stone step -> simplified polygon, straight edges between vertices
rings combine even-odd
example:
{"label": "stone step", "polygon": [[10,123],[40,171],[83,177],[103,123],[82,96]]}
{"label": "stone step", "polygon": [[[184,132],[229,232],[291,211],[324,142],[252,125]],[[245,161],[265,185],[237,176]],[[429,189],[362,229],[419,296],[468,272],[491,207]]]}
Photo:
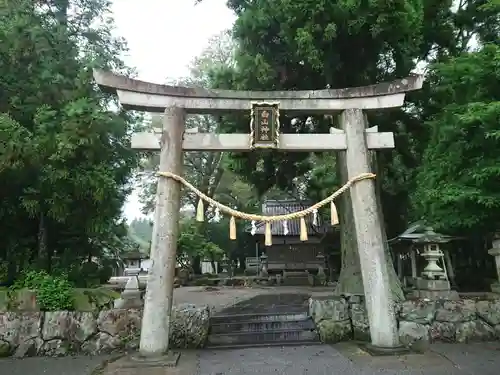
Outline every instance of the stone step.
{"label": "stone step", "polygon": [[299,276],[288,276],[288,274],[286,278],[282,280],[282,285],[287,286],[308,286],[309,284],[309,279],[307,275]]}
{"label": "stone step", "polygon": [[313,321],[310,319],[292,320],[257,321],[249,321],[229,322],[213,324],[211,326],[211,333],[215,334],[228,333],[262,332],[280,330],[311,330],[315,328]]}
{"label": "stone step", "polygon": [[307,307],[301,306],[297,306],[297,308],[288,307],[286,312],[278,312],[274,313],[270,312],[260,313],[233,314],[229,315],[215,315],[210,318],[211,325],[234,323],[242,322],[249,323],[254,322],[295,321],[305,320],[309,317]]}
{"label": "stone step", "polygon": [[286,271],[286,278],[291,277],[306,277],[308,276],[308,272],[304,271]]}
{"label": "stone step", "polygon": [[231,333],[221,334],[210,334],[208,338],[208,347],[224,346],[264,344],[281,344],[285,342],[293,342],[297,343],[302,342],[320,342],[316,332],[311,330],[294,330],[282,329],[263,332]]}
{"label": "stone step", "polygon": [[315,339],[316,340],[304,341],[297,341],[275,342],[264,342],[249,344],[242,344],[220,345],[207,345],[206,348],[209,349],[215,349],[219,350],[228,349],[241,349],[248,348],[271,347],[279,347],[302,346],[314,346],[316,345],[321,346],[323,345],[319,340]]}

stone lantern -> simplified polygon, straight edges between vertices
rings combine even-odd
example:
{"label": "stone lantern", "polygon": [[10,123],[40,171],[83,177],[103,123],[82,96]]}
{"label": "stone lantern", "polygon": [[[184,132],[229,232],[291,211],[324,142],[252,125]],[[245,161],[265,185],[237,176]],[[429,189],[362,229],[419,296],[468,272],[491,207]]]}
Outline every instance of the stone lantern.
{"label": "stone lantern", "polygon": [[423,277],[429,280],[447,280],[447,273],[436,263],[441,259],[443,259],[444,253],[441,251],[439,243],[425,243],[423,246],[423,250],[421,254],[420,254],[428,263],[424,269],[421,273]]}
{"label": "stone lantern", "polygon": [[325,277],[324,266],[325,260],[325,256],[320,252],[319,252],[316,257],[316,258],[318,262],[318,277]]}
{"label": "stone lantern", "polygon": [[220,263],[221,271],[220,275],[227,276],[228,274],[228,270],[229,260],[226,255],[227,254],[223,254],[223,258],[222,258]]}
{"label": "stone lantern", "polygon": [[261,267],[260,277],[268,277],[268,258],[266,254],[264,252],[260,257]]}
{"label": "stone lantern", "polygon": [[[414,292],[415,296],[421,298],[439,298],[454,299],[458,298],[458,293],[451,289],[447,267],[444,261],[444,253],[441,249],[441,245],[451,240],[445,236],[435,233],[432,228],[426,227],[424,233],[413,240],[414,245],[420,248],[420,254],[427,262],[427,264],[421,273],[421,277],[417,277],[415,285],[416,289]],[[438,263],[441,259],[443,262],[444,270]]]}

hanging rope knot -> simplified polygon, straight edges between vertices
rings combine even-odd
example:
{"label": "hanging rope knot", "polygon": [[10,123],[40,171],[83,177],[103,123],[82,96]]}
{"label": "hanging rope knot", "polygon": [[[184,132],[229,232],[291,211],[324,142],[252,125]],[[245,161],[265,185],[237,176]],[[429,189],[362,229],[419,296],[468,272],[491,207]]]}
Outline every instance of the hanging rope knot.
{"label": "hanging rope knot", "polygon": [[355,177],[348,180],[343,186],[326,198],[319,202],[303,210],[281,215],[269,216],[245,213],[231,208],[215,200],[203,193],[182,177],[176,174],[169,172],[156,172],[160,176],[170,178],[179,182],[198,196],[200,199],[198,203],[196,219],[203,222],[204,216],[204,207],[203,202],[215,207],[216,213],[218,217],[219,211],[231,216],[230,225],[230,239],[236,239],[236,229],[235,218],[252,221],[261,221],[265,223],[265,242],[267,246],[271,246],[271,222],[286,221],[297,219],[301,219],[300,224],[301,229],[300,234],[301,241],[307,241],[307,230],[305,222],[305,216],[312,214],[316,217],[318,209],[329,203],[331,204],[331,224],[335,225],[339,223],[337,209],[333,201],[339,196],[349,189],[355,183],[367,179],[373,179],[377,176],[372,173],[363,173]]}

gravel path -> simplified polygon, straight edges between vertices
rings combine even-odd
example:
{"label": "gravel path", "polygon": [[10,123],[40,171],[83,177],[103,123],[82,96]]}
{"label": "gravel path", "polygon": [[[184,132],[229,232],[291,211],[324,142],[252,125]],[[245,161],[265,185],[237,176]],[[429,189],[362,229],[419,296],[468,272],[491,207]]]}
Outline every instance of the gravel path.
{"label": "gravel path", "polygon": [[[188,353],[181,357],[181,363],[188,361],[188,366],[184,365],[177,368],[153,373],[165,375],[374,375],[498,375],[500,367],[500,343],[465,344],[435,344],[431,346],[432,351],[422,355],[415,354],[399,357],[372,357],[361,351],[354,345],[348,343],[331,346],[321,345],[314,346],[258,348],[231,350],[207,350]],[[64,358],[28,358],[19,360],[11,359],[0,360],[0,375],[89,375],[107,357],[66,357]],[[152,373],[135,370],[134,375],[152,375]],[[128,375],[133,373],[117,371],[112,375]],[[196,354],[198,354],[198,367],[196,363]],[[193,369],[197,367],[197,372]]]}
{"label": "gravel path", "polygon": [[183,287],[174,289],[174,304],[191,303],[201,305],[209,305],[212,311],[217,312],[241,302],[255,297],[260,295],[295,294],[320,295],[329,295],[333,293],[332,287],[326,287],[322,288],[316,287],[292,287],[281,286],[277,287],[254,287],[250,288],[240,287],[216,287],[214,291],[205,287]]}
{"label": "gravel path", "polygon": [[500,360],[498,356],[500,344],[494,344],[462,345],[458,344],[440,345],[432,345],[432,351],[422,355],[414,354],[401,357],[372,357],[360,351],[353,344],[345,344],[338,346],[275,347],[217,351],[201,351],[199,357],[198,375],[328,375],[398,375],[402,374],[409,375],[498,375],[500,366]]}
{"label": "gravel path", "polygon": [[88,375],[110,357],[101,356],[87,357],[66,357],[56,358],[38,357],[19,359],[0,359],[0,374],[4,375]]}

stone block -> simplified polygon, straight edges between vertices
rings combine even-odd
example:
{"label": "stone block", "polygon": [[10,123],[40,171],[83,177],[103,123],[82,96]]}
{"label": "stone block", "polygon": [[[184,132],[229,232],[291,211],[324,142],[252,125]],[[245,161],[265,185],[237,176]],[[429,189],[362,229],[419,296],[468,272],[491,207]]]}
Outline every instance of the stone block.
{"label": "stone block", "polygon": [[421,278],[417,278],[416,281],[416,289],[422,290],[443,291],[447,291],[451,289],[450,282],[447,280],[432,280]]}
{"label": "stone block", "polygon": [[491,289],[491,290],[493,293],[500,294],[500,283],[494,283],[490,285]]}
{"label": "stone block", "polygon": [[399,327],[399,334],[400,342],[404,345],[411,348],[415,343],[429,343],[430,341],[429,326],[427,325],[409,321],[401,321]]}
{"label": "stone block", "polygon": [[445,290],[441,291],[429,290],[414,290],[412,294],[414,298],[423,299],[431,299],[436,300],[440,299],[453,300],[459,300],[460,298],[457,291],[452,290]]}
{"label": "stone block", "polygon": [[[138,346],[141,326],[142,310],[136,309],[111,309],[100,311],[97,315],[93,312],[62,311],[50,312],[10,312],[0,313],[0,355],[12,355],[18,357],[32,356],[36,355],[57,356],[78,353],[97,355],[120,351],[136,350]],[[200,348],[204,346],[208,336],[210,312],[208,306],[180,305],[172,307],[170,342],[172,348]]]}
{"label": "stone block", "polygon": [[416,300],[409,300],[405,301],[401,304],[400,319],[404,321],[408,321],[417,323],[422,324],[429,324],[434,321],[436,310],[436,301]]}
{"label": "stone block", "polygon": [[176,305],[172,309],[170,340],[170,347],[175,348],[192,349],[201,348],[205,346],[208,336],[210,328],[210,311],[208,306],[198,306],[190,304]]}
{"label": "stone block", "polygon": [[60,311],[56,312],[46,312],[44,315],[44,320],[42,330],[42,340],[47,341],[59,339],[67,341],[71,343],[70,348],[73,351],[78,351],[81,343],[88,339],[97,332],[97,325],[96,320],[92,312],[83,312]]}
{"label": "stone block", "polygon": [[476,311],[477,315],[491,326],[495,326],[500,325],[500,298],[495,300],[491,300],[479,301],[476,304]]}
{"label": "stone block", "polygon": [[118,338],[125,343],[135,340],[137,341],[139,337],[141,325],[142,311],[134,309],[112,309],[101,311],[97,319],[97,326],[99,331]]}
{"label": "stone block", "polygon": [[431,341],[434,342],[438,341],[439,342],[446,342],[450,343],[455,341],[456,327],[455,323],[445,322],[440,322],[436,321],[431,324],[429,329],[430,337]]}
{"label": "stone block", "polygon": [[0,340],[0,358],[3,358],[8,357],[12,354],[10,345],[6,341]]}
{"label": "stone block", "polygon": [[31,290],[25,289],[20,289],[14,291],[10,293],[9,310],[28,311],[39,311],[39,307],[37,301],[36,292]]}
{"label": "stone block", "polygon": [[323,320],[317,324],[317,330],[319,334],[320,339],[322,343],[330,344],[348,340],[351,338],[351,333],[352,333],[350,321],[349,320],[341,321],[327,320]]}
{"label": "stone block", "polygon": [[324,320],[344,321],[349,319],[349,308],[348,304],[345,299],[338,297],[340,298],[333,298],[324,300],[311,298],[309,300],[309,314],[313,320],[316,324]]}
{"label": "stone block", "polygon": [[358,304],[351,304],[350,309],[350,314],[352,326],[353,334],[353,339],[361,341],[371,341],[370,329],[366,307],[364,303]]}
{"label": "stone block", "polygon": [[457,301],[438,301],[436,304],[437,308],[435,318],[436,321],[445,322],[450,322],[454,323],[471,321],[476,319],[476,304],[474,300],[459,300]]}
{"label": "stone block", "polygon": [[38,312],[7,312],[3,313],[0,313],[0,342],[5,342],[9,344],[12,352],[15,352],[16,349],[25,342],[35,339],[39,336],[42,320],[42,313]]}
{"label": "stone block", "polygon": [[456,339],[455,337],[457,343],[464,343],[482,341],[491,341],[496,337],[496,333],[494,328],[490,326],[482,320],[473,321],[458,323],[456,327]]}

